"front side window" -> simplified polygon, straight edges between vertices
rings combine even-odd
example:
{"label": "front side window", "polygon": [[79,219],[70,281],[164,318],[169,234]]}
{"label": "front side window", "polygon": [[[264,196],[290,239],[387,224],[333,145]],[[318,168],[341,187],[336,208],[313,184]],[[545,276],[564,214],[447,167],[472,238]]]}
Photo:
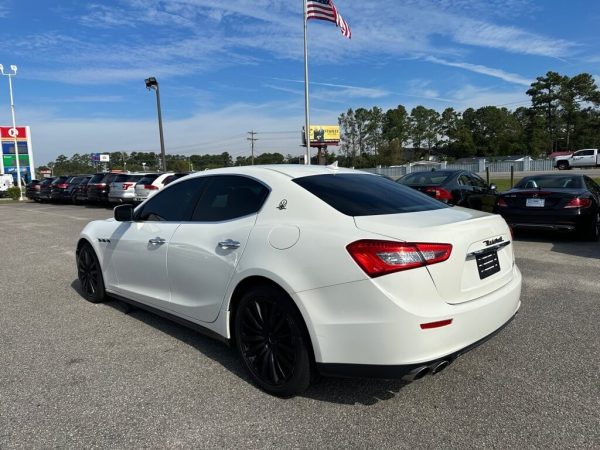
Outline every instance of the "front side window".
{"label": "front side window", "polygon": [[481,188],[487,188],[488,186],[484,180],[478,176],[474,174],[471,174],[470,179],[471,177],[471,182],[473,186]]}
{"label": "front side window", "polygon": [[193,216],[193,221],[210,222],[223,221],[230,220],[256,213],[260,210],[269,193],[269,189],[261,183],[251,178],[234,175],[221,175],[207,177],[209,181],[206,189],[202,196]]}
{"label": "front side window", "polygon": [[393,214],[426,211],[447,208],[445,204],[434,199],[411,188],[378,176],[364,174],[325,174],[307,176],[294,179],[293,181],[341,213],[350,216],[363,216]]}
{"label": "front side window", "polygon": [[174,184],[159,192],[148,200],[135,215],[135,220],[150,221],[169,221],[178,222],[189,221],[204,187],[205,183],[206,177],[197,177],[189,180]]}

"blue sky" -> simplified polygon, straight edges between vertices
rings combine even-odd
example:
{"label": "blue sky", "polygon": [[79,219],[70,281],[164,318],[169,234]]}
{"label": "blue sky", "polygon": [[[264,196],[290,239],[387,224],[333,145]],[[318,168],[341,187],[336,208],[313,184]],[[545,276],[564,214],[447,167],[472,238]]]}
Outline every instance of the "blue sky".
{"label": "blue sky", "polygon": [[[14,86],[17,123],[30,126],[37,165],[53,160],[57,155],[109,151],[159,151],[155,96],[145,89],[144,78],[156,76],[160,84],[167,153],[231,153],[234,157],[251,153],[246,131],[257,131],[256,151],[301,155],[300,132],[304,120],[303,73],[302,0],[168,0],[62,1],[0,0],[0,64],[19,66]],[[378,106],[387,109],[402,104],[409,109],[419,104],[436,109],[506,105],[509,109],[529,104],[525,91],[534,79],[550,70],[569,75],[587,72],[600,79],[600,2],[594,0],[384,0],[377,1],[337,0],[335,4],[352,29],[352,40],[345,39],[332,23],[316,21],[309,22],[309,66],[311,82],[311,123],[332,124],[349,108]],[[8,80],[0,80],[0,124],[10,124]]]}

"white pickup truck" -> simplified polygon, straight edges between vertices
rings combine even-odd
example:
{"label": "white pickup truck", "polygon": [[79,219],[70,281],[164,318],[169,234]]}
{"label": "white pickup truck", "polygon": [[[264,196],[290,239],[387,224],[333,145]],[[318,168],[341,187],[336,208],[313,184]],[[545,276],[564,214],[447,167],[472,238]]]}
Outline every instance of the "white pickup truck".
{"label": "white pickup truck", "polygon": [[577,151],[570,155],[556,156],[553,161],[553,167],[563,170],[581,167],[600,167],[600,151],[597,149],[583,149]]}

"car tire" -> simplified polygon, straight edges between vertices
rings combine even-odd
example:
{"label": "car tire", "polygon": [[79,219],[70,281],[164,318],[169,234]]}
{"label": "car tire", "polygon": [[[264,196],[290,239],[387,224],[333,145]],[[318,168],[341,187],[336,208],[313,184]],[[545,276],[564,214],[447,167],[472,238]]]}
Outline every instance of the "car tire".
{"label": "car tire", "polygon": [[569,169],[569,165],[568,162],[562,161],[560,162],[558,162],[557,165],[558,170],[567,170]]}
{"label": "car tire", "polygon": [[309,340],[300,313],[286,294],[276,287],[265,285],[252,288],[243,295],[236,309],[234,326],[236,346],[243,363],[250,374],[254,383],[267,393],[280,397],[290,397],[301,393],[307,389],[311,381],[311,356]]}
{"label": "car tire", "polygon": [[101,266],[94,250],[89,243],[84,243],[77,253],[77,262],[78,276],[83,294],[86,299],[93,303],[98,303],[104,301],[106,296]]}
{"label": "car tire", "polygon": [[584,240],[589,241],[595,242],[599,240],[600,236],[600,209],[599,209],[583,230],[583,236]]}

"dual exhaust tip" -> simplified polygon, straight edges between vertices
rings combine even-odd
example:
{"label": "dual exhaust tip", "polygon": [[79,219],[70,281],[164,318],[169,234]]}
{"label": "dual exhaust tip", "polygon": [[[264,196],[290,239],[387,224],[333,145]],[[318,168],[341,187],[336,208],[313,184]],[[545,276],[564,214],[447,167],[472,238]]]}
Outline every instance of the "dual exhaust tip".
{"label": "dual exhaust tip", "polygon": [[415,381],[424,377],[429,374],[434,375],[440,372],[450,365],[450,361],[446,360],[441,360],[443,361],[438,361],[429,365],[420,366],[412,370],[401,379],[408,381]]}

